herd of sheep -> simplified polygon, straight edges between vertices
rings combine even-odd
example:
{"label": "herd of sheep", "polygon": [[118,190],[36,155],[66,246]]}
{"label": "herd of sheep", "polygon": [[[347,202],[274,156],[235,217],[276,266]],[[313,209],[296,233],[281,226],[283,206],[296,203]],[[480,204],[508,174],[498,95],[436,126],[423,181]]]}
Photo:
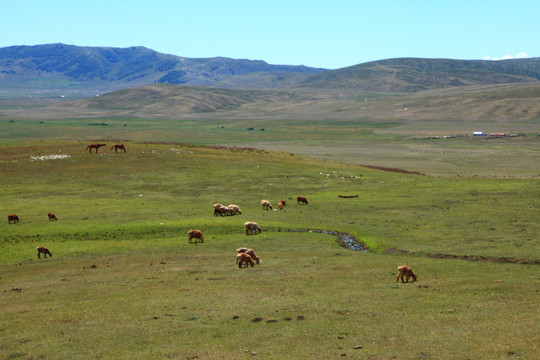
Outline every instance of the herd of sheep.
{"label": "herd of sheep", "polygon": [[[240,248],[236,250],[238,254],[237,256],[236,263],[239,267],[239,268],[251,266],[253,267],[255,263],[259,264],[260,260],[258,256],[255,255],[253,249],[247,248]],[[242,212],[238,205],[232,204],[226,206],[220,203],[213,204],[213,212],[214,216],[233,216],[242,214]],[[196,229],[192,229],[187,232],[188,236],[188,242],[197,244],[204,242],[204,236],[201,230]],[[247,235],[259,233],[263,230],[261,228],[257,223],[250,221],[244,223],[245,233]],[[273,210],[271,203],[267,200],[261,200],[261,205],[263,210]],[[303,204],[307,205],[308,201],[306,197],[302,196],[297,196],[297,205]],[[279,210],[283,210],[283,207],[286,206],[286,200],[284,199],[279,202],[278,207]]]}
{"label": "herd of sheep", "polygon": [[[261,260],[252,249],[243,247],[237,249],[236,263],[240,268],[249,266],[254,267],[255,262],[258,265]],[[238,205],[232,204],[225,206],[219,203],[213,204],[214,216],[230,216],[243,214]],[[398,267],[397,282],[400,278],[403,283],[405,278],[407,283],[411,277],[416,281],[418,276],[414,273],[410,267],[403,265]],[[188,243],[204,243],[204,236],[201,230],[192,229],[187,232],[188,236]],[[244,223],[245,235],[260,233],[262,230],[256,222],[249,221]],[[52,255],[48,248],[37,246],[38,258],[41,258],[41,254],[52,257]],[[260,201],[263,210],[273,210],[273,207],[269,201],[264,199]],[[8,224],[19,222],[19,216],[16,214],[8,214]],[[308,204],[307,198],[303,196],[297,196],[297,205]],[[286,206],[286,200],[284,199],[278,203],[278,209],[281,210]],[[48,213],[49,220],[58,220],[54,213]]]}

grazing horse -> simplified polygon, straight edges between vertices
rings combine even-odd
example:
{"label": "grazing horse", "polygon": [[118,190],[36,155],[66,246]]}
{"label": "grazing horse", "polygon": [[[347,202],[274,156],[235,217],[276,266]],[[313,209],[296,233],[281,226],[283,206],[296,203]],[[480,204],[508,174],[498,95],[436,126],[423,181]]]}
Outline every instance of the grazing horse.
{"label": "grazing horse", "polygon": [[92,149],[95,149],[96,151],[96,153],[98,153],[98,149],[103,146],[106,146],[106,144],[97,143],[95,144],[89,144],[86,148],[87,151],[88,149],[90,153],[92,153]]}
{"label": "grazing horse", "polygon": [[112,146],[110,150],[114,149],[116,153],[117,153],[119,149],[121,153],[122,152],[126,153],[126,149],[124,145],[122,144],[114,144],[116,145]]}
{"label": "grazing horse", "polygon": [[405,276],[407,284],[411,276],[416,282],[418,275],[414,273],[410,266],[402,265],[398,267],[398,274],[396,280],[396,282],[398,282],[400,277],[401,277],[402,284],[404,281],[405,283],[404,278]]}
{"label": "grazing horse", "polygon": [[17,223],[19,222],[19,218],[17,214],[9,214],[8,217],[8,223]]}
{"label": "grazing horse", "polygon": [[49,221],[53,221],[52,220],[56,221],[58,220],[55,214],[51,212],[49,212],[48,215]]}
{"label": "grazing horse", "polygon": [[36,250],[38,251],[38,255],[37,253],[38,258],[42,258],[40,256],[40,254],[44,254],[45,259],[47,257],[47,253],[51,258],[52,256],[52,255],[48,248],[40,246],[38,246]]}

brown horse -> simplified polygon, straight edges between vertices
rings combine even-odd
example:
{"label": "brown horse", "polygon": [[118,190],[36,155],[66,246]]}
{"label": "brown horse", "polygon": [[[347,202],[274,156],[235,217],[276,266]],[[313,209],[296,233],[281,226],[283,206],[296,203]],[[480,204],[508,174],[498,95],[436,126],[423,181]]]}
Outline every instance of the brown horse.
{"label": "brown horse", "polygon": [[56,221],[58,220],[55,214],[51,212],[49,212],[48,215],[49,221],[54,221],[52,220]]}
{"label": "brown horse", "polygon": [[103,146],[106,146],[106,144],[97,143],[95,144],[89,144],[86,148],[87,151],[88,149],[90,153],[92,153],[92,149],[95,149],[96,151],[96,153],[98,153],[98,149]]}
{"label": "brown horse", "polygon": [[118,150],[120,150],[120,152],[124,152],[125,154],[126,150],[126,149],[124,145],[122,144],[114,144],[116,145],[112,146],[110,150],[113,150],[114,149],[117,154]]}

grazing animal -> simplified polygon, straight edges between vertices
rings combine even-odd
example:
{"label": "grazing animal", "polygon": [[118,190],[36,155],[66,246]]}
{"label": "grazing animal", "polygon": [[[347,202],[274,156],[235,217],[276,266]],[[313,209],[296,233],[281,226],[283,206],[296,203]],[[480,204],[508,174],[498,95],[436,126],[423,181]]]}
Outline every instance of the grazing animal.
{"label": "grazing animal", "polygon": [[46,258],[48,254],[51,258],[52,256],[52,255],[48,248],[41,246],[39,246],[35,249],[39,252],[37,254],[38,258],[42,258],[40,256],[40,254],[44,254],[45,259]]}
{"label": "grazing animal", "polygon": [[17,223],[19,222],[19,218],[17,214],[9,214],[8,217],[8,224],[14,222],[12,223]]}
{"label": "grazing animal", "polygon": [[405,276],[407,284],[411,276],[416,282],[418,275],[414,273],[410,266],[402,265],[398,267],[398,274],[396,280],[396,282],[398,282],[400,277],[401,277],[402,284],[404,281],[405,283],[404,278]]}
{"label": "grazing animal", "polygon": [[278,203],[278,208],[279,210],[283,210],[284,204],[281,202]]}
{"label": "grazing animal", "polygon": [[95,153],[98,153],[98,149],[103,146],[106,146],[106,144],[97,143],[95,144],[89,144],[86,148],[87,151],[88,149],[90,153],[92,153],[92,149],[94,149],[96,150]]}
{"label": "grazing animal", "polygon": [[245,253],[249,255],[256,263],[257,264],[259,264],[261,260],[260,259],[254,252],[253,249],[244,247],[243,247],[236,249],[237,254],[238,253]]}
{"label": "grazing animal", "polygon": [[51,212],[50,213],[49,211],[48,216],[49,221],[53,221],[52,220],[56,221],[58,220],[55,214]]}
{"label": "grazing animal", "polygon": [[119,149],[121,153],[122,152],[126,153],[126,149],[124,145],[122,144],[116,144],[114,145],[109,149],[112,150],[114,149],[116,153],[117,153]]}
{"label": "grazing animal", "polygon": [[308,201],[306,197],[302,196],[297,196],[297,204],[303,204],[301,203],[308,205]]}
{"label": "grazing animal", "polygon": [[248,235],[251,233],[260,233],[262,229],[259,227],[257,223],[253,222],[247,222],[244,224],[245,228],[245,234]]}
{"label": "grazing animal", "polygon": [[201,242],[202,244],[204,241],[204,237],[202,231],[198,230],[192,230],[194,229],[187,231],[188,237],[188,239],[189,243],[193,243],[192,239],[195,239],[195,243]]}
{"label": "grazing animal", "polygon": [[222,206],[220,207],[214,208],[214,216],[217,216],[218,214],[221,216],[226,215],[224,216],[234,215],[236,215],[235,214],[234,210],[226,206]]}
{"label": "grazing animal", "polygon": [[242,212],[238,205],[233,204],[229,204],[228,207],[228,208],[233,210],[235,214],[239,214],[239,216]]}
{"label": "grazing animal", "polygon": [[286,199],[283,199],[279,202],[282,203],[283,207],[287,206],[286,205]]}
{"label": "grazing animal", "polygon": [[225,214],[227,216],[231,215],[232,216],[236,215],[236,212],[231,208],[227,206],[223,206],[220,210],[222,214]]}
{"label": "grazing animal", "polygon": [[223,209],[223,205],[219,203],[217,203],[213,205],[214,212],[214,216],[218,216],[218,215],[222,216],[221,209],[222,207]]}
{"label": "grazing animal", "polygon": [[250,265],[252,266],[250,267],[254,267],[254,262],[250,255],[246,253],[238,253],[236,259],[236,264],[240,267],[238,268],[247,267]]}
{"label": "grazing animal", "polygon": [[272,210],[272,206],[268,200],[261,200],[261,205],[263,210]]}

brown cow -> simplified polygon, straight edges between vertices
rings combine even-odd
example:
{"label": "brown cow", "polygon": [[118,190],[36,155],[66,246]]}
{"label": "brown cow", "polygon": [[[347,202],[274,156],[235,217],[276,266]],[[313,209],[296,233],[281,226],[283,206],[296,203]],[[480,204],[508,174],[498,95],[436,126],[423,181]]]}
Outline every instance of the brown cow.
{"label": "brown cow", "polygon": [[96,150],[96,154],[98,153],[98,149],[103,146],[106,146],[106,144],[97,143],[95,144],[89,144],[86,148],[87,151],[88,149],[90,153],[92,153],[92,149],[94,149]]}
{"label": "brown cow", "polygon": [[398,274],[396,280],[398,283],[400,276],[401,278],[402,283],[404,283],[404,277],[406,277],[406,280],[407,284],[411,276],[416,282],[418,275],[414,273],[410,266],[402,265],[398,267]]}
{"label": "brown cow", "polygon": [[39,246],[35,249],[39,252],[37,254],[38,258],[42,258],[40,256],[40,254],[44,254],[45,259],[47,257],[47,253],[51,258],[52,256],[52,255],[48,248],[40,246]]}
{"label": "brown cow", "polygon": [[50,213],[49,211],[48,216],[49,221],[54,221],[52,220],[56,221],[58,220],[55,214],[51,212]]}
{"label": "brown cow", "polygon": [[8,224],[14,222],[12,223],[17,223],[19,222],[19,218],[17,214],[9,214],[8,217]]}
{"label": "brown cow", "polygon": [[257,223],[253,222],[247,222],[244,224],[245,228],[245,234],[248,235],[251,233],[261,232],[261,228],[259,227]]}
{"label": "brown cow", "polygon": [[114,149],[117,154],[118,150],[120,150],[120,152],[126,153],[126,149],[124,145],[122,144],[116,144],[114,145],[109,149],[112,150]]}
{"label": "brown cow", "polygon": [[260,259],[254,252],[253,249],[244,247],[243,247],[236,249],[237,254],[238,253],[245,253],[249,255],[256,263],[257,264],[259,264],[261,260]]}
{"label": "brown cow", "polygon": [[252,268],[253,266],[254,268],[254,262],[250,255],[246,253],[238,253],[237,256],[236,260],[236,264],[241,268],[245,265],[244,267],[248,267],[250,264]]}
{"label": "brown cow", "polygon": [[297,204],[301,204],[302,203],[308,205],[308,201],[306,197],[302,196],[297,196]]}
{"label": "brown cow", "polygon": [[190,230],[186,233],[188,234],[188,239],[189,243],[193,243],[192,239],[195,239],[195,243],[201,242],[202,244],[204,241],[204,237],[202,231],[198,230]]}

